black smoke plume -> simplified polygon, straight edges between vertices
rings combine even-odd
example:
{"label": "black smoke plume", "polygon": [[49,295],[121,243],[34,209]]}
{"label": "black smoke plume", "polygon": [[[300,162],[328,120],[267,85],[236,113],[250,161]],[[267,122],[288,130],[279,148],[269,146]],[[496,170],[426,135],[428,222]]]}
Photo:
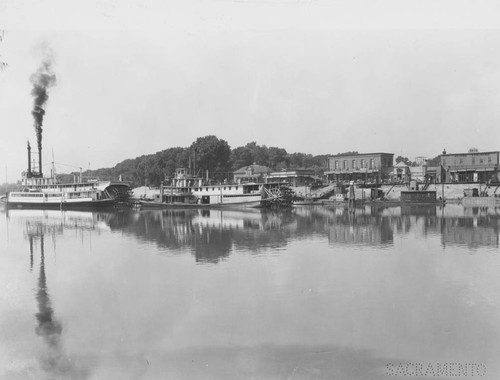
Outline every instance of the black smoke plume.
{"label": "black smoke plume", "polygon": [[36,133],[38,149],[41,153],[42,143],[42,131],[43,120],[45,112],[44,107],[48,99],[48,90],[56,84],[56,76],[52,70],[52,58],[46,58],[38,69],[30,78],[31,83],[33,84],[33,88],[31,92],[34,98],[32,114],[34,118],[34,125]]}

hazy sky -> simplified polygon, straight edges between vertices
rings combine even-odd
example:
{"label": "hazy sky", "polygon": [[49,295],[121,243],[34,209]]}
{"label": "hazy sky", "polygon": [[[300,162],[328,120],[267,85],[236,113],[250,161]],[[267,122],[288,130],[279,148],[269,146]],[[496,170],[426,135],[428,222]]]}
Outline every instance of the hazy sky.
{"label": "hazy sky", "polygon": [[[117,1],[0,0],[0,28],[7,31],[0,46],[0,59],[9,64],[0,74],[0,180],[14,182],[26,168],[26,140],[37,146],[31,113],[32,103],[30,77],[40,65],[44,49],[52,51],[57,84],[50,91],[43,128],[44,165],[51,163],[53,150],[56,162],[86,169],[110,167],[125,159],[156,152],[174,146],[189,146],[197,137],[213,134],[227,141],[232,148],[251,142],[314,154],[333,154],[349,150],[393,152],[397,155],[434,157],[445,148],[449,152],[463,152],[474,146],[481,150],[500,150],[500,1],[422,0],[418,1],[252,0]],[[68,166],[57,166],[60,172],[78,170]]]}

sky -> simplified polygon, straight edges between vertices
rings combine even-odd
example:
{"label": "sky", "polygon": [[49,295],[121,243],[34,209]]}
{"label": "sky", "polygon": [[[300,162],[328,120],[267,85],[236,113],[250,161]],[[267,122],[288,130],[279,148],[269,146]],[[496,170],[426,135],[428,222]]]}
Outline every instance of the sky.
{"label": "sky", "polygon": [[43,125],[43,171],[48,174],[51,160],[55,160],[58,172],[112,167],[125,159],[153,153],[175,146],[187,147],[198,137],[212,134],[227,141],[232,148],[254,141],[261,145],[283,147],[290,153],[333,154],[348,151],[393,153],[413,159],[418,156],[434,157],[446,149],[448,153],[466,152],[472,146],[482,151],[500,150],[500,5],[499,1],[427,0],[414,1],[402,0],[191,0],[177,1],[95,0],[79,1],[45,0],[0,0],[0,26],[5,32],[0,48],[0,60],[9,64],[0,74],[0,183],[17,181],[27,166],[26,141],[36,146],[30,78],[49,53],[57,80],[49,90]]}

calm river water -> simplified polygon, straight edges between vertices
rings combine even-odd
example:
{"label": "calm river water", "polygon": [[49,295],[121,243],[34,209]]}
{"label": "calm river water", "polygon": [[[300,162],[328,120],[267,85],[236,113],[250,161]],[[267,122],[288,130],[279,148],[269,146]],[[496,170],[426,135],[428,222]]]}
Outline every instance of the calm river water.
{"label": "calm river water", "polygon": [[343,209],[305,206],[284,212],[233,210],[185,210],[98,212],[12,210],[0,213],[0,379],[318,379],[465,378],[500,379],[500,255],[499,248],[500,208],[465,208],[456,204],[440,208],[363,208],[351,213]]}

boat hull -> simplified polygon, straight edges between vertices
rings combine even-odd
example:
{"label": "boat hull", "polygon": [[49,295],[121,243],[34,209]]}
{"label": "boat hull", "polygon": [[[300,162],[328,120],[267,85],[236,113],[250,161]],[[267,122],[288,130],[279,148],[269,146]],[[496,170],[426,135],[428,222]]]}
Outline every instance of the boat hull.
{"label": "boat hull", "polygon": [[257,208],[262,207],[262,203],[260,199],[258,200],[248,201],[242,202],[220,203],[205,204],[199,203],[186,203],[180,202],[168,203],[164,203],[152,201],[141,201],[135,203],[142,208],[159,208],[163,209],[172,208],[229,208],[233,207],[244,208]]}
{"label": "boat hull", "polygon": [[488,196],[490,197],[464,197],[462,200],[462,205],[466,207],[485,206],[491,206],[500,205],[500,198],[498,197]]}
{"label": "boat hull", "polygon": [[108,199],[104,200],[79,201],[67,202],[29,202],[7,201],[5,204],[7,208],[16,209],[59,209],[63,210],[82,209],[110,208],[114,206],[114,200]]}

